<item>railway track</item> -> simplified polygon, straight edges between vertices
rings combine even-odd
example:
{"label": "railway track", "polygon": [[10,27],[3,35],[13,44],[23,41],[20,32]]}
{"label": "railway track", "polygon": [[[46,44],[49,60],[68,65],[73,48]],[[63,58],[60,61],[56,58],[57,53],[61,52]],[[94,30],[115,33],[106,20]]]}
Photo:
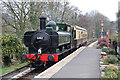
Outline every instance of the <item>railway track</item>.
{"label": "railway track", "polygon": [[[44,66],[40,66],[39,68],[30,68],[30,67],[28,67],[28,65],[25,66],[18,69],[8,74],[2,76],[2,80],[11,80],[11,79],[14,79],[14,80],[22,80],[22,79],[27,79],[27,80],[30,80],[35,77],[33,77],[41,73],[41,72],[45,71],[47,69],[53,65],[48,65],[46,69]],[[60,53],[67,53],[66,55],[61,55],[64,56],[64,59],[68,55],[74,51],[75,51],[75,48],[72,48],[72,50],[71,49],[68,49]],[[97,40],[88,41],[87,46]],[[53,64],[54,65],[54,64]]]}

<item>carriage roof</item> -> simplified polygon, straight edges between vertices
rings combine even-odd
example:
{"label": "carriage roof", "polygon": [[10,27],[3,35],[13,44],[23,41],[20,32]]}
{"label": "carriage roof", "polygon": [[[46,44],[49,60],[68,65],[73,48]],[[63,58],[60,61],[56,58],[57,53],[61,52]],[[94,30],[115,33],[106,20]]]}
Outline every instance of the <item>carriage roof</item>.
{"label": "carriage roof", "polygon": [[87,31],[86,29],[78,26],[74,26],[76,27],[76,29]]}

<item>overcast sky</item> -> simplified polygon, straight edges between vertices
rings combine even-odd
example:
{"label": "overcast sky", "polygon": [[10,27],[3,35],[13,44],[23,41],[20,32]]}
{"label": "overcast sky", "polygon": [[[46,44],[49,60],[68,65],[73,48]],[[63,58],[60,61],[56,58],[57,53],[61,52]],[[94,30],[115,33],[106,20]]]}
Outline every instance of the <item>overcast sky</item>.
{"label": "overcast sky", "polygon": [[118,3],[120,0],[67,0],[71,3],[70,4],[75,6],[79,8],[82,12],[84,15],[86,12],[90,12],[92,10],[97,10],[101,13],[107,17],[112,21],[115,21],[116,19],[116,14],[118,11]]}

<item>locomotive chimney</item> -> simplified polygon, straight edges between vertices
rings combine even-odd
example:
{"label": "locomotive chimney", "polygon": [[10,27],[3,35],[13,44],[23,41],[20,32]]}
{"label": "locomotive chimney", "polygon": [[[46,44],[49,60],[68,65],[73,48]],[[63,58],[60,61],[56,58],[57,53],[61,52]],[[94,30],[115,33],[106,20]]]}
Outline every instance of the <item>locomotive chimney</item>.
{"label": "locomotive chimney", "polygon": [[40,30],[45,30],[46,28],[46,17],[40,17]]}

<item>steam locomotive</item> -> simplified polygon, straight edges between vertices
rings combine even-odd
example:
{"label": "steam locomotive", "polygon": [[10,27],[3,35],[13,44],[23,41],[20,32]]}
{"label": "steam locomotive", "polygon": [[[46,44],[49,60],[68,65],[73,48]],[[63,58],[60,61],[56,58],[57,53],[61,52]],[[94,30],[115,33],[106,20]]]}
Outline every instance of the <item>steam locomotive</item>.
{"label": "steam locomotive", "polygon": [[46,26],[46,18],[44,17],[40,17],[40,30],[33,31],[29,31],[25,32],[24,37],[24,43],[27,48],[28,46],[28,53],[23,53],[21,59],[25,61],[30,61],[32,65],[32,67],[39,66],[44,64],[45,65],[47,63],[55,62],[59,61],[59,56],[63,54],[58,53],[64,50],[65,49],[69,49],[74,47],[77,48],[87,43],[87,30],[78,26],[73,26],[68,24],[56,23],[53,21],[48,22]]}

